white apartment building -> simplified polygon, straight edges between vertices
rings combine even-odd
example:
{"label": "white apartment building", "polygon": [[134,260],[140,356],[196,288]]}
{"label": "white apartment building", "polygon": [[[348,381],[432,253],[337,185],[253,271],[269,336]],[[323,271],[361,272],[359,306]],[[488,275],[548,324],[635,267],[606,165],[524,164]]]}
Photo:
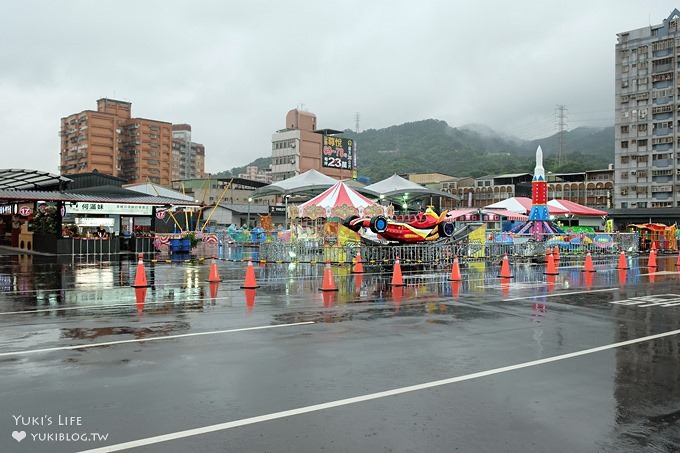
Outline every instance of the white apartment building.
{"label": "white apartment building", "polygon": [[676,9],[661,23],[617,34],[615,78],[615,165],[613,201],[615,209],[674,208],[680,206],[680,136],[677,131],[680,125],[680,12]]}

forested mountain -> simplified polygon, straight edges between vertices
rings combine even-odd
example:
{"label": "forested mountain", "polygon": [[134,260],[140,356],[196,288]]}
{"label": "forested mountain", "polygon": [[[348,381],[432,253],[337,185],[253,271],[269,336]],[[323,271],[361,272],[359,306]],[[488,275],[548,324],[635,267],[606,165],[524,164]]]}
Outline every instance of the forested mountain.
{"label": "forested mountain", "polygon": [[[535,164],[534,156],[538,144],[542,147],[544,155],[544,167],[551,172],[573,172],[606,168],[614,160],[614,128],[579,128],[565,132],[562,165],[557,166],[557,154],[559,147],[559,134],[541,139],[529,141],[502,135],[484,126],[475,125],[453,128],[443,121],[431,119],[380,129],[369,129],[358,134],[349,130],[345,131],[344,137],[355,138],[357,145],[357,158],[360,176],[365,176],[374,182],[397,173],[437,172],[454,176],[479,176],[496,174],[532,172]],[[250,164],[263,168],[269,164],[271,158],[261,158]],[[244,171],[245,166],[221,173],[226,176],[235,175]]]}

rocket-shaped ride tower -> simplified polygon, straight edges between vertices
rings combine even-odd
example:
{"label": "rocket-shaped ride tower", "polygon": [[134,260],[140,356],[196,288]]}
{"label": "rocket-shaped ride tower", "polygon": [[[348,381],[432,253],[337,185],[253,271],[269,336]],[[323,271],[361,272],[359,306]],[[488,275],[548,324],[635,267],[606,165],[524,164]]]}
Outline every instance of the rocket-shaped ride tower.
{"label": "rocket-shaped ride tower", "polygon": [[563,233],[560,229],[555,226],[550,220],[547,202],[548,190],[544,167],[542,162],[543,158],[543,153],[540,145],[536,151],[536,164],[532,184],[532,206],[529,215],[529,221],[514,228],[512,231],[516,233],[531,233],[539,240],[543,239],[545,234],[552,234]]}

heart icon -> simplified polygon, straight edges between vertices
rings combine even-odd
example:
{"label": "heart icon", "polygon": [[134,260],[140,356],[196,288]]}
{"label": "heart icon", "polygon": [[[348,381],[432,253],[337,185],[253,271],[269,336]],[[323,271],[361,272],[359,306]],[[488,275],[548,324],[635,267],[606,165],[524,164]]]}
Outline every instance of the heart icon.
{"label": "heart icon", "polygon": [[12,436],[17,442],[21,442],[26,436],[26,432],[24,431],[14,431],[12,432]]}

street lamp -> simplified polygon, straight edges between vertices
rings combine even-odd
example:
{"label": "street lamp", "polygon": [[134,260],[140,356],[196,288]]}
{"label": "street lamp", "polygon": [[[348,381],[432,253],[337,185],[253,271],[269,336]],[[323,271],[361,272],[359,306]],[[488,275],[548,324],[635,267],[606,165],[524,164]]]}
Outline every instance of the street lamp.
{"label": "street lamp", "polygon": [[285,207],[284,220],[285,218],[284,224],[284,228],[287,229],[288,229],[288,205],[288,201],[289,195],[285,195],[284,197]]}
{"label": "street lamp", "polygon": [[247,227],[250,228],[250,216],[251,204],[254,198],[250,197],[248,198],[248,202],[247,221]]}

